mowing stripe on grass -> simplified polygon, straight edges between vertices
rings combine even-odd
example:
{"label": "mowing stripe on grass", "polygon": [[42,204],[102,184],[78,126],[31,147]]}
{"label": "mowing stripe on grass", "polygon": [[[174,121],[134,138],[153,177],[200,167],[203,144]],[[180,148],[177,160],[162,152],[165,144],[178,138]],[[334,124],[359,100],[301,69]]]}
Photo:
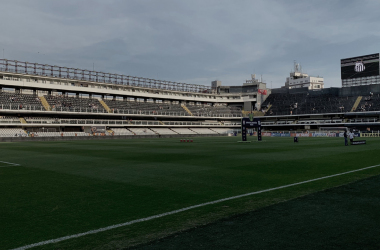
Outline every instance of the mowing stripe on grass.
{"label": "mowing stripe on grass", "polygon": [[[5,163],[9,165],[16,166],[20,166],[20,164],[13,163],[2,161],[0,161],[0,163]],[[7,166],[0,166],[1,167],[9,167]]]}
{"label": "mowing stripe on grass", "polygon": [[177,214],[178,213],[192,209],[214,204],[235,199],[276,190],[303,184],[325,179],[356,172],[378,167],[380,166],[380,165],[376,165],[354,170],[322,177],[317,178],[300,182],[267,189],[230,197],[217,200],[200,204],[187,207],[169,212],[164,213],[140,219],[133,220],[128,222],[117,224],[77,234],[71,235],[49,240],[43,241],[13,249],[11,250],[23,250],[54,243],[57,243],[66,240],[106,231],[130,225],[137,223],[151,220],[163,217],[169,215]]}

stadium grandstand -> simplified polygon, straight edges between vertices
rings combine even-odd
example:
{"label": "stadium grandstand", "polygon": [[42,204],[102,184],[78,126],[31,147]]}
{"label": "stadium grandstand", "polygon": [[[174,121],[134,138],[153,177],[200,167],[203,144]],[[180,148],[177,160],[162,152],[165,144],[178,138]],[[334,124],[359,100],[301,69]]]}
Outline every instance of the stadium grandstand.
{"label": "stadium grandstand", "polygon": [[64,137],[117,136],[122,137],[151,136],[191,136],[222,135],[239,130],[242,114],[242,106],[243,102],[241,93],[229,94],[218,94],[206,86],[166,81],[123,75],[106,73],[35,63],[21,62],[13,60],[0,59],[0,138],[18,137],[22,138],[35,137]]}
{"label": "stadium grandstand", "polygon": [[210,136],[232,134],[240,131],[241,118],[252,113],[261,119],[264,131],[289,131],[318,130],[322,127],[352,127],[361,130],[379,130],[380,98],[380,84],[376,82],[366,85],[346,86],[339,88],[284,87],[277,89],[267,89],[265,83],[256,79],[254,75],[241,86],[222,86],[220,81],[211,82],[211,87],[131,76],[42,64],[0,59],[0,140],[16,137],[24,139],[31,137],[47,137],[80,138],[98,136],[114,136],[124,138],[147,136],[153,137]]}
{"label": "stadium grandstand", "polygon": [[380,85],[374,85],[325,89],[318,91],[310,91],[306,88],[302,88],[294,90],[290,89],[273,89],[271,95],[263,102],[262,110],[266,118],[262,118],[263,126],[269,127],[275,130],[300,130],[304,129],[311,130],[316,130],[326,126],[342,126],[356,128],[363,131],[372,130],[380,130],[379,113]]}

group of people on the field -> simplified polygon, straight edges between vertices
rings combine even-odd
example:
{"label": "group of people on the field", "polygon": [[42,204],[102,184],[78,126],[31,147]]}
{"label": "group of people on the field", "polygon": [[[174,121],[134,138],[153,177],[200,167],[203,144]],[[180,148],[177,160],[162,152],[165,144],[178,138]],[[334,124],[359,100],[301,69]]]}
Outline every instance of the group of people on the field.
{"label": "group of people on the field", "polygon": [[352,143],[355,136],[354,135],[353,131],[347,131],[345,130],[343,135],[344,135],[345,142],[345,146],[348,146],[348,138],[349,138],[351,143]]}

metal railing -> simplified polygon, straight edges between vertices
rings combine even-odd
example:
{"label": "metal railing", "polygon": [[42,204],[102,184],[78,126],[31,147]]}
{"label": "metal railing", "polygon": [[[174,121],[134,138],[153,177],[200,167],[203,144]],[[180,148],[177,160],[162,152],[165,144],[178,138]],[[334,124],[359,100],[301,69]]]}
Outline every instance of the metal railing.
{"label": "metal railing", "polygon": [[[118,109],[112,112],[113,114],[134,115],[138,115],[161,116],[170,116],[201,117],[229,118],[239,118],[242,117],[235,114],[214,114],[200,113],[192,116],[185,112],[156,111],[140,110]],[[107,110],[103,109],[94,108],[74,107],[55,107],[49,112],[71,112],[90,113],[94,113],[111,114]],[[35,105],[30,105],[8,104],[1,104],[0,107],[3,110],[16,110],[39,111],[47,111],[43,106]]]}
{"label": "metal railing", "polygon": [[154,89],[188,92],[193,93],[210,93],[212,92],[208,86],[202,85],[181,83],[163,80],[159,80],[141,77],[110,73],[93,71],[89,70],[65,67],[43,64],[24,62],[14,60],[0,59],[0,70],[4,72],[10,72],[20,74],[26,74],[54,78],[60,78],[65,80],[84,81],[103,83],[109,83],[117,85],[122,85],[140,87]]}
{"label": "metal railing", "polygon": [[[217,123],[198,122],[186,121],[157,121],[135,120],[114,120],[92,119],[43,119],[25,118],[27,124],[31,124],[52,125],[62,124],[63,125],[104,125],[110,126],[114,125],[116,126],[120,125],[133,126],[190,126],[206,126],[221,127],[240,126],[240,123],[223,123],[225,124]],[[13,119],[8,119],[0,119],[0,124],[20,124],[20,121]]]}
{"label": "metal railing", "polygon": [[263,127],[264,126],[273,125],[284,125],[288,124],[295,125],[317,125],[336,124],[340,124],[345,123],[343,124],[370,123],[379,123],[379,119],[375,118],[367,118],[363,119],[349,119],[345,121],[341,119],[335,120],[308,120],[296,121],[294,124],[294,121],[285,121],[287,122],[279,121],[270,121],[262,122]]}

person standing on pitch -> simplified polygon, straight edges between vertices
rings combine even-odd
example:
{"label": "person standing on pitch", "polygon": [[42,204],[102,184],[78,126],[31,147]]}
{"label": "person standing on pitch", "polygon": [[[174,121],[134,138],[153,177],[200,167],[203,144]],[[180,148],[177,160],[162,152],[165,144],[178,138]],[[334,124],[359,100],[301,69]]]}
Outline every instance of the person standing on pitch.
{"label": "person standing on pitch", "polygon": [[354,137],[354,133],[352,131],[349,133],[350,143],[352,144]]}
{"label": "person standing on pitch", "polygon": [[347,131],[345,130],[343,135],[344,137],[345,142],[345,146],[348,146],[348,141],[347,136],[348,138],[347,134]]}

